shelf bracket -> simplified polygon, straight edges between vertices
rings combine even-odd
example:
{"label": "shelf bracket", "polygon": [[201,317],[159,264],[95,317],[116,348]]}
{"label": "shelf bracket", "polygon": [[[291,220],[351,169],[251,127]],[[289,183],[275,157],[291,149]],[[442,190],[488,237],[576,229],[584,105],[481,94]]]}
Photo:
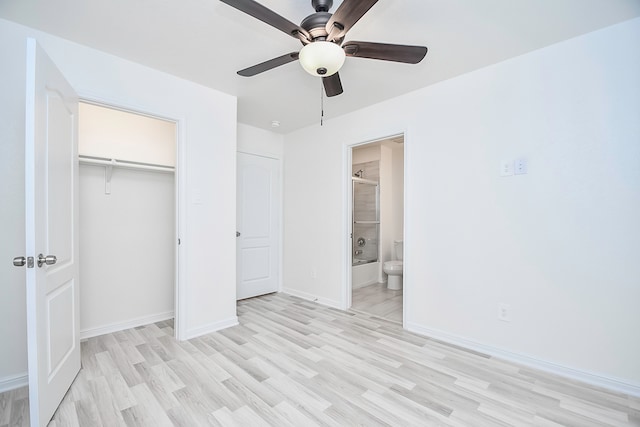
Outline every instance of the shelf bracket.
{"label": "shelf bracket", "polygon": [[105,165],[105,195],[110,195],[111,193],[111,182],[113,171],[114,166],[116,165],[116,161],[115,159],[111,159],[109,165]]}

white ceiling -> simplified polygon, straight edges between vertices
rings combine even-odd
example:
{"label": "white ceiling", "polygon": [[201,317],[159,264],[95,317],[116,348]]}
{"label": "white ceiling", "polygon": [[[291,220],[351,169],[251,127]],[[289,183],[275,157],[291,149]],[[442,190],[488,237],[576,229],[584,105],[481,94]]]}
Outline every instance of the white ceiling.
{"label": "white ceiling", "polygon": [[[320,117],[321,80],[308,75],[296,61],[251,78],[237,76],[236,71],[286,53],[300,50],[301,45],[297,40],[216,0],[0,0],[0,17],[167,72],[238,97],[238,121],[270,130],[273,119],[282,123],[275,131],[285,133],[318,122]],[[349,57],[340,73],[345,92],[341,96],[325,99],[325,119],[331,118],[405,93],[542,47],[632,18],[640,16],[640,0],[380,0],[352,29],[345,39],[405,44],[426,45],[430,50],[421,64],[409,65]],[[258,0],[263,4],[296,24],[313,12],[310,0]],[[332,13],[342,1],[336,0]]]}

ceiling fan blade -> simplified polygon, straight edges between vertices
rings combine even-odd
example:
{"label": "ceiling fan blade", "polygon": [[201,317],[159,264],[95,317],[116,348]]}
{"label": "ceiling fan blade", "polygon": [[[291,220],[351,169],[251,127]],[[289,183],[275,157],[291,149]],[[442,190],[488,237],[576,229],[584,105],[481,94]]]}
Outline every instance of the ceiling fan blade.
{"label": "ceiling fan blade", "polygon": [[400,45],[392,44],[365,42],[354,41],[343,44],[343,48],[347,56],[358,57],[414,64],[419,63],[426,55],[428,47],[420,46]]}
{"label": "ceiling fan blade", "polygon": [[310,40],[309,34],[302,28],[264,6],[252,0],[219,0],[224,3],[241,11],[295,38],[299,38],[299,34],[303,34],[306,38]]}
{"label": "ceiling fan blade", "polygon": [[298,59],[299,53],[297,52],[292,52],[281,56],[247,68],[239,71],[238,70],[237,74],[244,77],[250,77],[296,60]]}
{"label": "ceiling fan blade", "polygon": [[339,95],[343,93],[343,90],[340,78],[338,72],[328,77],[323,77],[323,83],[325,91],[327,97],[331,97]]}
{"label": "ceiling fan blade", "polygon": [[346,33],[378,0],[344,0],[326,24],[326,30],[329,35],[329,41],[338,40],[343,37]]}

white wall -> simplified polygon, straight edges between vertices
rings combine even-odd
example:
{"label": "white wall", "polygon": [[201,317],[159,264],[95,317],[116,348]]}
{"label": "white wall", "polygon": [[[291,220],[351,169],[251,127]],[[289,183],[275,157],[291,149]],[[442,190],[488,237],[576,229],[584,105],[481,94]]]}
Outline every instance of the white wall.
{"label": "white wall", "polygon": [[[371,146],[365,146],[354,148],[352,154],[352,164],[366,163],[373,161],[379,161],[381,153],[379,145],[375,145]],[[366,175],[364,178],[366,179]]]}
{"label": "white wall", "polygon": [[237,128],[237,151],[247,153],[270,157],[278,159],[283,159],[284,145],[284,139],[283,135],[268,131],[248,125],[238,123]]}
{"label": "white wall", "polygon": [[387,282],[387,275],[383,271],[383,263],[393,259],[394,221],[393,190],[392,184],[393,168],[392,149],[384,144],[379,147],[380,153],[380,178],[379,182],[380,220],[380,253],[380,258],[378,276],[378,282]]}
{"label": "white wall", "polygon": [[24,382],[26,369],[26,353],[24,295],[24,272],[10,265],[10,258],[24,254],[24,75],[26,37],[34,35],[80,95],[179,121],[179,137],[183,143],[179,176],[185,179],[180,180],[181,231],[182,245],[179,251],[185,267],[180,273],[185,297],[178,302],[185,319],[178,326],[186,336],[194,336],[234,324],[237,320],[235,309],[235,252],[229,249],[235,246],[235,191],[236,101],[234,97],[204,87],[68,41],[0,19],[0,62],[2,66],[0,109],[0,127],[2,143],[2,180],[12,184],[2,186],[2,217],[0,221],[3,261],[0,265],[2,281],[2,297],[0,301],[1,346],[0,383],[9,384],[11,378],[17,376]]}
{"label": "white wall", "polygon": [[[347,189],[346,146],[406,131],[405,232],[405,293],[406,325],[410,329],[526,362],[640,395],[640,341],[638,337],[640,289],[640,143],[640,57],[636,53],[640,32],[639,18],[452,79],[330,121],[321,128],[314,126],[285,136],[285,285],[327,303],[341,304],[344,298]],[[499,176],[500,162],[522,156],[529,160],[529,174],[504,178]],[[498,304],[511,304],[511,323],[497,320]],[[319,265],[318,278],[312,279],[308,272]]]}
{"label": "white wall", "polygon": [[[404,236],[404,144],[396,144],[392,151],[392,184],[393,194],[392,201],[394,209],[393,224],[393,240],[402,240]],[[397,258],[395,252],[393,255],[396,260]]]}
{"label": "white wall", "polygon": [[128,161],[170,166],[175,166],[176,148],[176,123],[142,115],[86,103],[79,103],[79,154],[87,156],[109,158]]}
{"label": "white wall", "polygon": [[[24,384],[27,367],[26,362],[26,326],[25,273],[23,269],[12,266],[11,261],[13,257],[25,255],[25,239],[24,150],[25,105],[24,100],[17,107],[10,101],[25,97],[25,60],[26,42],[16,42],[15,38],[9,37],[5,28],[0,20],[0,63],[2,63],[0,75],[0,150],[0,177],[4,184],[0,186],[0,340],[0,391]],[[16,57],[24,60],[15,60]]]}
{"label": "white wall", "polygon": [[380,282],[385,282],[389,279],[383,271],[383,263],[387,261],[397,259],[394,242],[403,239],[404,225],[404,184],[403,180],[404,170],[404,152],[403,145],[394,143],[380,146],[381,158],[381,166],[380,170],[381,174],[380,184],[381,202],[381,249]]}

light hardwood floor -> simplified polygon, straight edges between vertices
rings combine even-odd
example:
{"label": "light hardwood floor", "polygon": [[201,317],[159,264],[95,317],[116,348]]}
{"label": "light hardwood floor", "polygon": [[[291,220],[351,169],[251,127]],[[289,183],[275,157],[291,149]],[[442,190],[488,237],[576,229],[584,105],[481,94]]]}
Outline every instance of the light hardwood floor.
{"label": "light hardwood floor", "polygon": [[359,288],[353,289],[352,294],[352,308],[353,310],[369,314],[389,320],[402,323],[403,313],[403,290],[391,290],[387,289],[386,283],[378,283]]}
{"label": "light hardwood floor", "polygon": [[[54,416],[50,426],[264,426],[376,426],[380,425],[403,426],[621,426],[640,425],[640,399],[586,385],[489,357],[404,331],[397,323],[360,313],[340,311],[281,294],[275,294],[238,302],[239,326],[184,342],[174,341],[171,322],[163,322],[90,339],[82,343],[83,368]],[[28,426],[26,391],[22,389],[0,396],[0,426]]]}

